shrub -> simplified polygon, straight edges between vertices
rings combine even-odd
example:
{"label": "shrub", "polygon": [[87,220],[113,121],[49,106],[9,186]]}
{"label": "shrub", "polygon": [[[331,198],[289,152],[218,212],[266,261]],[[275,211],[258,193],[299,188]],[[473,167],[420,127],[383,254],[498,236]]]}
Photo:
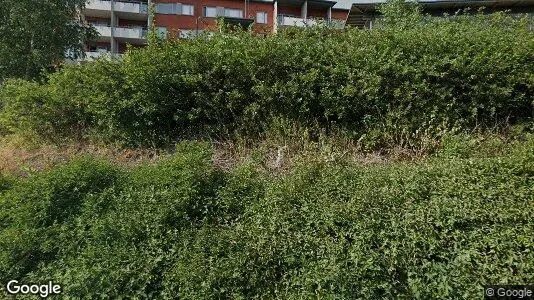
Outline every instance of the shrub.
{"label": "shrub", "polygon": [[60,71],[49,75],[47,84],[40,84],[19,79],[7,81],[3,84],[0,95],[2,102],[2,111],[0,115],[0,121],[6,131],[15,133],[34,132],[52,141],[60,142],[67,138],[81,140],[93,135],[99,140],[121,139],[119,121],[130,117],[119,114],[121,110],[121,101],[126,93],[121,68],[121,64],[117,62],[98,61],[84,66],[67,66]]}
{"label": "shrub", "polygon": [[189,40],[154,44],[142,49],[131,49],[122,62],[97,62],[67,68],[53,75],[42,85],[13,81],[4,84],[3,100],[6,104],[1,114],[12,130],[23,126],[17,120],[25,118],[25,110],[38,108],[40,101],[46,103],[46,114],[36,112],[35,117],[25,121],[30,128],[44,129],[52,135],[66,135],[108,140],[118,140],[135,145],[162,146],[177,140],[200,137],[233,138],[237,136],[260,137],[280,119],[299,127],[329,131],[338,128],[355,138],[366,148],[389,146],[415,147],[424,139],[439,139],[448,132],[487,127],[506,122],[513,124],[532,120],[534,38],[525,18],[516,18],[499,13],[491,15],[457,15],[440,18],[422,17],[415,8],[399,20],[398,9],[392,6],[380,26],[372,30],[347,29],[337,30],[325,27],[285,30],[276,35],[258,36],[250,32],[221,33]]}
{"label": "shrub", "polygon": [[55,108],[63,108],[64,115],[56,115],[48,121],[55,126],[53,131],[63,137],[74,137],[78,139],[87,138],[87,136],[96,135],[92,138],[106,141],[124,139],[121,135],[125,120],[131,121],[132,117],[123,110],[123,100],[129,93],[124,81],[122,65],[119,61],[101,61],[90,63],[81,67],[77,66],[69,66],[60,71],[49,76],[48,85],[51,91],[52,101],[51,106]]}
{"label": "shrub", "polygon": [[36,132],[43,135],[51,131],[47,123],[48,119],[47,113],[48,113],[47,104],[49,101],[49,95],[46,87],[34,82],[30,82],[20,79],[13,79],[2,83],[0,97],[2,110],[0,120],[3,132],[22,132],[29,131]]}
{"label": "shrub", "polygon": [[18,278],[24,282],[42,282],[51,278],[63,285],[63,296],[79,298],[289,298],[317,297],[336,298],[475,298],[482,295],[484,284],[527,282],[534,271],[533,230],[534,145],[531,138],[505,156],[476,158],[436,158],[413,164],[397,163],[360,167],[342,160],[327,163],[319,159],[305,161],[290,172],[276,177],[259,171],[252,165],[225,172],[214,169],[210,161],[211,151],[205,144],[191,143],[181,144],[175,156],[166,161],[122,171],[102,162],[87,160],[78,161],[16,183],[0,196],[0,282]]}
{"label": "shrub", "polygon": [[426,135],[438,137],[450,130],[487,126],[506,120],[513,123],[532,117],[532,37],[525,24],[498,14],[491,16],[458,16],[434,20],[409,28],[392,26],[370,31],[350,29],[341,32],[327,29],[290,30],[275,36],[258,37],[245,33],[224,35],[139,50],[130,53],[125,61],[126,77],[132,89],[131,104],[139,109],[136,118],[146,136],[169,139],[200,134],[230,136],[235,133],[254,136],[267,130],[274,119],[283,118],[302,126],[327,128],[336,125],[375,147],[394,142],[404,146]]}
{"label": "shrub", "polygon": [[9,176],[1,175],[0,176],[0,193],[11,188],[12,186],[16,181],[17,180]]}
{"label": "shrub", "polygon": [[0,256],[0,281],[5,282],[9,279],[20,278],[43,264],[53,262],[66,245],[72,241],[65,239],[64,234],[69,231],[86,204],[94,200],[98,194],[111,187],[118,182],[120,175],[115,168],[106,163],[85,159],[81,159],[70,164],[56,169],[48,173],[35,176],[16,184],[2,194],[0,201],[0,245],[2,249]]}

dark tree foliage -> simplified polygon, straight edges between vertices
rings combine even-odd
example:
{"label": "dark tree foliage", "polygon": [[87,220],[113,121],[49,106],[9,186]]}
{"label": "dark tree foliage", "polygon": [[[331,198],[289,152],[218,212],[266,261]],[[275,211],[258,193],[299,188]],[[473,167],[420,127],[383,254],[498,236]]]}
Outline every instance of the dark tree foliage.
{"label": "dark tree foliage", "polygon": [[75,58],[82,54],[84,41],[93,37],[97,33],[90,27],[84,26],[79,20],[77,12],[84,7],[86,0],[3,0],[0,6],[0,82],[10,77],[20,77],[28,79],[40,78],[45,73],[56,68],[68,56]]}

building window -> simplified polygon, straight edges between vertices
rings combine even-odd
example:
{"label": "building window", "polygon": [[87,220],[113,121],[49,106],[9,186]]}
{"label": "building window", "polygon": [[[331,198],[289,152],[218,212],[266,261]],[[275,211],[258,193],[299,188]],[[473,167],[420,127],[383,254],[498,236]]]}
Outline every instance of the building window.
{"label": "building window", "polygon": [[156,7],[156,9],[157,13],[162,14],[168,14],[187,15],[194,15],[194,7],[193,5],[177,3],[158,3]]}
{"label": "building window", "polygon": [[93,20],[88,22],[88,24],[95,26],[104,26],[109,27],[110,25],[110,23],[108,21],[104,20],[100,20],[96,19],[98,20]]}
{"label": "building window", "polygon": [[215,7],[205,7],[203,8],[204,12],[203,13],[204,17],[209,17],[213,18],[217,17],[217,8]]}
{"label": "building window", "polygon": [[205,6],[207,7],[203,7],[203,16],[212,18],[221,17],[242,18],[243,18],[243,10],[239,9],[226,8],[222,7],[209,7]]}
{"label": "building window", "polygon": [[257,12],[256,15],[256,22],[260,24],[266,24],[268,23],[267,18],[268,20],[268,16],[267,12]]}
{"label": "building window", "polygon": [[167,28],[165,27],[157,27],[156,29],[156,33],[162,38],[167,38]]}
{"label": "building window", "polygon": [[182,5],[182,15],[188,15],[193,16],[194,14],[194,7],[193,5],[183,4]]}
{"label": "building window", "polygon": [[199,30],[191,30],[183,29],[179,31],[179,38],[184,39],[189,39],[194,37],[197,36],[199,32],[202,32]]}
{"label": "building window", "polygon": [[237,18],[242,18],[243,16],[243,10],[239,9],[237,9],[225,8],[224,12],[224,16],[226,17]]}
{"label": "building window", "polygon": [[175,5],[172,3],[158,3],[156,7],[156,12],[160,14],[174,14],[175,12]]}

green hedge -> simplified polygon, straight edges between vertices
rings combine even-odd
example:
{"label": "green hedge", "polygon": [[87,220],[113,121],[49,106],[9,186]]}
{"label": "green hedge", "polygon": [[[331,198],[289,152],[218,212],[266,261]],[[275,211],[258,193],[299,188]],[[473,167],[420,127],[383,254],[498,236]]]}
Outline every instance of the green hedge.
{"label": "green hedge", "polygon": [[25,282],[45,282],[51,279],[63,286],[64,295],[76,298],[182,298],[187,299],[256,298],[366,298],[472,299],[482,297],[482,284],[528,283],[534,272],[534,210],[534,146],[532,138],[505,157],[452,159],[442,158],[411,164],[402,163],[361,167],[341,161],[327,163],[307,160],[287,174],[275,177],[257,170],[254,165],[243,165],[230,172],[222,172],[212,166],[210,148],[203,144],[181,143],[175,156],[161,163],[123,170],[107,163],[86,158],[15,183],[0,195],[0,284],[15,279]]}
{"label": "green hedge", "polygon": [[[446,131],[488,127],[503,122],[515,123],[533,117],[534,73],[534,38],[525,19],[513,19],[502,14],[429,19],[420,17],[414,21],[396,23],[390,20],[384,25],[372,30],[318,28],[285,30],[278,34],[265,37],[246,32],[222,33],[186,41],[154,44],[146,48],[129,51],[122,62],[100,62],[68,67],[50,76],[47,82],[41,85],[16,81],[6,82],[1,95],[3,106],[0,116],[12,131],[29,127],[53,138],[73,137],[123,141],[135,145],[162,145],[174,140],[202,136],[230,138],[240,135],[251,137],[262,135],[276,124],[291,124],[306,128],[339,129],[360,141],[363,145],[374,148],[389,144],[405,146],[423,137],[438,138]],[[35,120],[28,118],[28,112],[35,113]]]}

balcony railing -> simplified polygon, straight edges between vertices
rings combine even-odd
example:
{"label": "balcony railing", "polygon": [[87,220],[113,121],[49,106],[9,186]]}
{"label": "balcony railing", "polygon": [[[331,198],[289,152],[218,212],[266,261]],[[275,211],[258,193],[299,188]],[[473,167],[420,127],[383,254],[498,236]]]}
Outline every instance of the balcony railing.
{"label": "balcony railing", "polygon": [[106,25],[92,24],[91,24],[97,31],[101,37],[110,37],[112,36],[111,27]]}
{"label": "balcony railing", "polygon": [[[148,6],[146,2],[140,1],[114,1],[114,10],[118,12],[148,14]],[[86,5],[86,9],[96,10],[100,10],[111,11],[111,1],[107,0],[90,0]]]}
{"label": "balcony railing", "polygon": [[283,15],[278,15],[278,26],[294,26],[301,27],[321,25],[325,25],[330,26],[334,28],[342,28],[345,26],[345,22],[340,20],[333,19],[329,20],[320,18],[310,18],[306,19],[298,17]]}
{"label": "balcony railing", "polygon": [[114,36],[116,37],[132,39],[145,39],[147,34],[147,29],[142,27],[115,27],[114,30]]}
{"label": "balcony railing", "polygon": [[97,31],[101,37],[110,37],[112,36],[117,38],[136,39],[145,39],[147,34],[147,29],[144,27],[114,27],[113,30],[110,26],[97,24],[91,24]]}
{"label": "balcony railing", "polygon": [[147,3],[141,2],[125,2],[119,1],[121,2],[115,2],[114,6],[114,10],[117,11],[123,12],[134,13],[147,14],[148,12],[148,7]]}
{"label": "balcony railing", "polygon": [[313,19],[305,19],[297,17],[291,16],[282,15],[278,15],[278,25],[283,26],[295,26],[302,27],[316,25],[317,21]]}
{"label": "balcony railing", "polygon": [[92,0],[88,2],[85,7],[86,9],[99,10],[103,10],[110,11],[111,9],[111,1],[97,0]]}
{"label": "balcony railing", "polygon": [[89,52],[85,52],[85,60],[92,60],[98,58],[102,56],[110,55],[111,54],[110,52],[96,51],[87,51]]}
{"label": "balcony railing", "polygon": [[81,61],[89,61],[97,59],[103,57],[109,59],[116,58],[120,58],[124,55],[123,54],[117,53],[112,53],[108,51],[88,51],[86,52],[85,53],[85,58],[81,59],[78,60]]}

